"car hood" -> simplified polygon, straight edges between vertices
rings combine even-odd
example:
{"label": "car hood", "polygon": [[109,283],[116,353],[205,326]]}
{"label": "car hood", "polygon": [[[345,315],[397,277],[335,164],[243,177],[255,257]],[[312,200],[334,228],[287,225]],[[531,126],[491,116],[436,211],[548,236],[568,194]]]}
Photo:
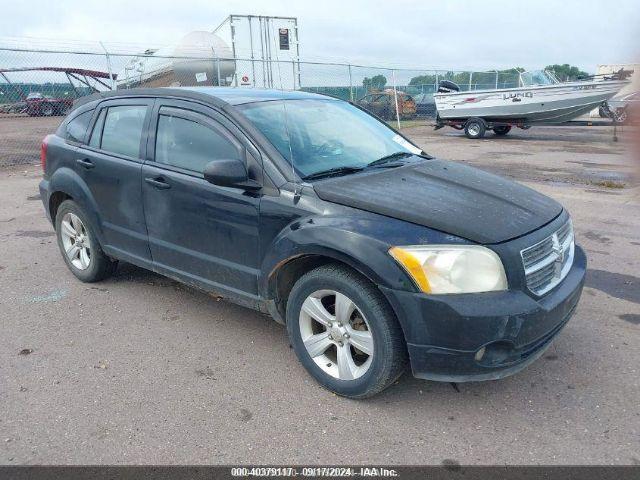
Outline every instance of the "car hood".
{"label": "car hood", "polygon": [[501,177],[458,163],[439,160],[428,160],[423,162],[390,169],[378,169],[346,176],[330,178],[314,183],[313,187],[319,197],[324,200],[355,208],[396,218],[435,229],[479,243],[498,243],[526,234],[548,223],[561,213],[563,207],[553,200],[529,188]]}

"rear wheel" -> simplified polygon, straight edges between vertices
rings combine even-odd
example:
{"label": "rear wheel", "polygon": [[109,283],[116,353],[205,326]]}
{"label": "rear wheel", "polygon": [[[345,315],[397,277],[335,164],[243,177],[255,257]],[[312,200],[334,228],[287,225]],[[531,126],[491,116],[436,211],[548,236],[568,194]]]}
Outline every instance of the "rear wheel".
{"label": "rear wheel", "polygon": [[64,260],[71,272],[79,279],[84,282],[95,282],[105,279],[115,271],[117,263],[104,254],[98,242],[88,218],[81,208],[72,200],[66,200],[58,208],[55,221],[58,244]]}
{"label": "rear wheel", "polygon": [[324,387],[340,395],[353,398],[365,398],[384,390],[406,370],[407,354],[402,331],[392,311],[379,291],[367,280],[355,272],[339,265],[327,265],[308,272],[296,282],[290,294],[287,305],[287,328],[293,349],[306,370]]}
{"label": "rear wheel", "polygon": [[486,129],[485,125],[483,121],[479,119],[469,119],[466,123],[464,128],[465,134],[468,138],[473,139],[479,139],[484,137]]}
{"label": "rear wheel", "polygon": [[498,126],[493,128],[494,135],[501,136],[507,135],[510,132],[512,127],[510,126]]}

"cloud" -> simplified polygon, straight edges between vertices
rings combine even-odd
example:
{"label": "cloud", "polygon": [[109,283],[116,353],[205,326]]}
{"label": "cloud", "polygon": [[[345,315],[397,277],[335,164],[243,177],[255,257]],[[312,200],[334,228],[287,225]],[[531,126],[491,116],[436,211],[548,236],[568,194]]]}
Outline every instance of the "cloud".
{"label": "cloud", "polygon": [[3,35],[34,37],[39,45],[70,40],[87,42],[101,40],[105,43],[149,47],[171,43],[192,30],[213,30],[229,13],[297,16],[299,20],[302,58],[390,66],[482,70],[515,66],[537,68],[554,63],[571,63],[593,72],[598,64],[633,61],[640,22],[640,3],[634,0],[623,0],[612,2],[539,0],[534,2],[493,1],[477,2],[456,0],[442,1],[364,1],[325,0],[321,2],[273,0],[268,3],[254,0],[215,2],[208,0],[162,0],[133,2],[121,0],[102,2],[59,0],[53,9],[50,1],[32,0],[28,2],[8,2],[0,19],[0,31]]}

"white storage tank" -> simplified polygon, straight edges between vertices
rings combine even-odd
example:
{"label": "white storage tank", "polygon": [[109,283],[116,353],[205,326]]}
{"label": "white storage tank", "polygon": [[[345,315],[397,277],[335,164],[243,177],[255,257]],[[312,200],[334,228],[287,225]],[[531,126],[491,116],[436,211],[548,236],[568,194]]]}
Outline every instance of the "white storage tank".
{"label": "white storage tank", "polygon": [[139,56],[134,57],[118,75],[117,80],[118,88],[173,86],[197,86],[230,85],[235,73],[235,62],[232,57],[231,50],[224,40],[215,34],[204,31],[194,31],[185,36],[176,44],[156,50],[150,50]]}

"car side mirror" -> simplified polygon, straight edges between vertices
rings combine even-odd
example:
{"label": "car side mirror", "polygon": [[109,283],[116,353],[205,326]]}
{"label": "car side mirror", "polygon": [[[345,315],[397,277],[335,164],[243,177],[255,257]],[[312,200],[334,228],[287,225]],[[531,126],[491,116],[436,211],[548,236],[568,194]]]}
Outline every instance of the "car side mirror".
{"label": "car side mirror", "polygon": [[261,185],[257,182],[248,178],[248,174],[245,165],[241,160],[235,159],[220,159],[208,163],[203,170],[204,179],[212,184],[225,187],[241,188],[245,190],[255,191],[260,189]]}

